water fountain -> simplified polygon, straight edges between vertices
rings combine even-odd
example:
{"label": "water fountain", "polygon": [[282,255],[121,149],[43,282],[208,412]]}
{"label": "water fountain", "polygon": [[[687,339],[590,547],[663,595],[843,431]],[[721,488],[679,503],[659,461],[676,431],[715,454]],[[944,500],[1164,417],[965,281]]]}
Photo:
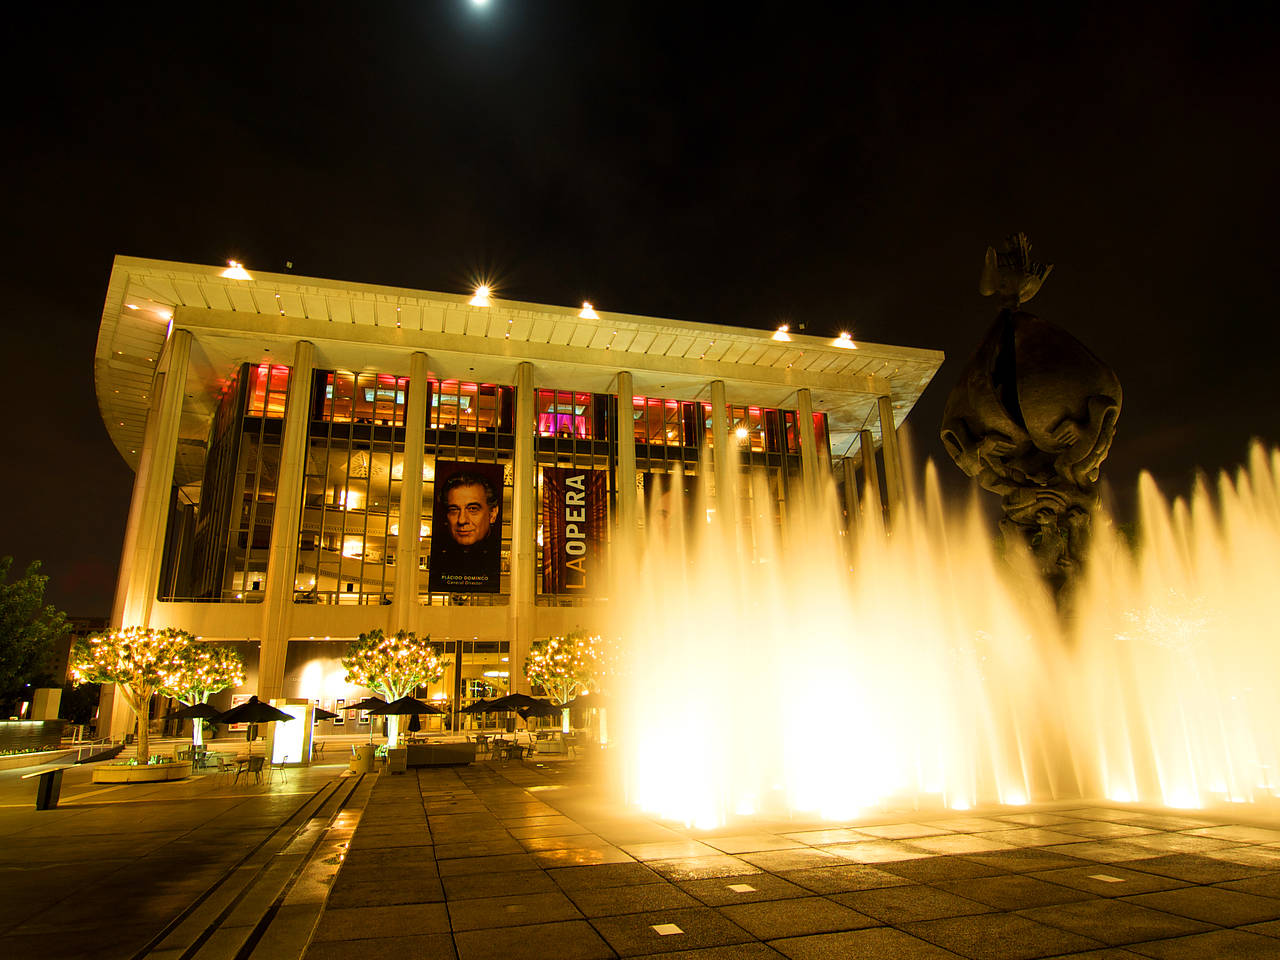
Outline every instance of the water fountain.
{"label": "water fountain", "polygon": [[[1271,689],[1280,659],[1270,592],[1280,563],[1280,454],[1254,449],[1247,469],[1220,481],[1216,499],[1202,481],[1188,500],[1167,504],[1148,477],[1141,480],[1139,541],[1128,544],[1103,513],[1093,518],[1094,540],[1072,616],[1063,621],[1029,551],[1014,543],[1000,554],[975,500],[963,511],[945,510],[932,464],[891,535],[868,523],[853,538],[839,535],[833,490],[814,511],[779,526],[770,512],[736,520],[719,511],[704,464],[692,503],[682,504],[681,483],[671,484],[672,510],[649,504],[650,521],[627,546],[617,631],[630,651],[619,745],[629,799],[644,810],[691,824],[711,827],[739,814],[799,815],[842,820],[884,805],[955,808],[1081,797],[1196,807],[1222,802],[1267,803],[1280,793],[1280,706]],[[770,503],[762,488],[749,500],[733,494],[734,505]],[[696,517],[692,524],[657,522],[657,513]]]}

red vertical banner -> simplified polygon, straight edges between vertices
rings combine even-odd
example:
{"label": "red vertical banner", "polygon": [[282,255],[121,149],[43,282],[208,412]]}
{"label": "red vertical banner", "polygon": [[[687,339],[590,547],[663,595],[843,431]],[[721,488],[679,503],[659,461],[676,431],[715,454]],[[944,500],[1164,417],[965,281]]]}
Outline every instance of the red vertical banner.
{"label": "red vertical banner", "polygon": [[604,471],[597,470],[544,467],[542,493],[543,534],[542,589],[544,594],[598,595],[604,592],[603,581],[606,575],[604,560],[607,495]]}

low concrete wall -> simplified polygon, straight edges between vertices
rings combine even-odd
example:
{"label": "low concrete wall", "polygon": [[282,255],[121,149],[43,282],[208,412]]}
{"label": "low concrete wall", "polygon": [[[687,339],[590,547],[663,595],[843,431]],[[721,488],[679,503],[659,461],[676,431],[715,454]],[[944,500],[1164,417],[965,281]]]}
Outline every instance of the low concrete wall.
{"label": "low concrete wall", "polygon": [[92,778],[94,783],[153,783],[184,779],[191,776],[192,766],[191,761],[182,761],[146,765],[106,764],[95,767]]}
{"label": "low concrete wall", "polygon": [[76,751],[54,750],[12,755],[0,756],[0,771],[40,765],[60,761],[72,755]]}

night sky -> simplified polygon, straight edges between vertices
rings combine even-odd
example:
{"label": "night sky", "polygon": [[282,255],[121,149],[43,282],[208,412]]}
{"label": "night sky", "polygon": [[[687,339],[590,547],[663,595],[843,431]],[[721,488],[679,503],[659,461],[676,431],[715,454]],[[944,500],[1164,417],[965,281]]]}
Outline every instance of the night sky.
{"label": "night sky", "polygon": [[968,488],[936,439],[944,399],[996,311],[975,289],[985,246],[1021,229],[1056,270],[1028,309],[1069,329],[1120,374],[1125,404],[1106,473],[1122,515],[1143,468],[1170,494],[1185,493],[1197,468],[1215,472],[1243,461],[1251,438],[1280,443],[1276,357],[1277,23],[1229,18],[1221,5],[1117,12],[1122,4],[973,7],[964,19],[884,5],[835,16],[825,6],[546,0],[422,0],[418,3],[243,5],[50,5],[7,22],[3,67],[6,83],[3,369],[6,453],[0,554],[45,561],[50,599],[72,615],[108,615],[133,476],[111,445],[95,404],[92,359],[113,254],[216,264],[241,259],[248,268],[348,280],[463,293],[478,273],[495,275],[500,297],[767,329],[787,321],[808,333],[941,349],[949,358],[911,416],[916,461],[937,460],[958,499]]}

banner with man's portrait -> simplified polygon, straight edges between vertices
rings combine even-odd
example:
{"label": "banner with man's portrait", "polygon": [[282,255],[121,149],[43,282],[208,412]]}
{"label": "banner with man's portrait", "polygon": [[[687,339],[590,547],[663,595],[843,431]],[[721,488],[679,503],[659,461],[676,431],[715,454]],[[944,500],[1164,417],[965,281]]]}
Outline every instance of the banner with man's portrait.
{"label": "banner with man's portrait", "polygon": [[607,574],[604,557],[607,493],[604,470],[543,467],[542,492],[543,536],[542,589],[544,594],[592,596],[603,594]]}
{"label": "banner with man's portrait", "polygon": [[500,593],[501,564],[503,466],[499,464],[447,461],[436,461],[435,488],[432,513],[429,588],[430,592],[467,593]]}

